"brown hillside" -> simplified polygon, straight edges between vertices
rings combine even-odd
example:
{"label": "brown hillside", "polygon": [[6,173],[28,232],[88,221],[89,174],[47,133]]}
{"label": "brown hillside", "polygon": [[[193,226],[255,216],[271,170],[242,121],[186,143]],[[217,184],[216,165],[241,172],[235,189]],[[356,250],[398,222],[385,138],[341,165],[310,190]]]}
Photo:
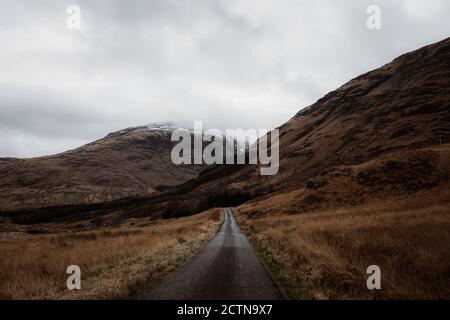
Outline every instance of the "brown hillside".
{"label": "brown hillside", "polygon": [[[59,212],[84,213],[89,210],[93,215],[113,210],[121,216],[177,216],[205,210],[209,207],[235,205],[256,197],[277,193],[283,193],[303,189],[309,180],[324,175],[340,166],[355,166],[396,153],[417,150],[450,143],[450,37],[440,42],[404,55],[384,66],[354,79],[301,111],[280,128],[280,170],[276,176],[261,176],[258,165],[235,166],[217,166],[201,173],[198,177],[166,193],[146,196],[134,201],[125,201],[108,204],[106,209],[97,213],[98,207],[88,208],[51,209],[52,217]],[[170,155],[169,149],[160,149],[162,157]],[[28,216],[35,214],[31,211],[22,213]],[[396,173],[401,175],[402,167]],[[169,160],[165,165],[172,166]],[[40,212],[44,218],[46,213]]]}
{"label": "brown hillside", "polygon": [[177,166],[172,163],[170,154],[173,144],[170,140],[172,130],[144,127],[131,128],[112,133],[104,138],[76,149],[56,155],[27,159],[0,158],[0,210],[6,210],[36,207],[43,207],[67,204],[81,204],[102,202],[132,196],[143,196],[155,192],[157,187],[161,185],[176,185],[196,177],[202,167],[196,166]]}
{"label": "brown hillside", "polygon": [[388,153],[403,150],[410,150],[450,142],[450,38],[443,41],[404,55],[379,69],[370,72],[354,79],[300,112],[280,128],[280,170],[278,175],[269,178],[259,177],[259,168],[247,167],[228,179],[235,186],[256,186],[262,184],[266,186],[273,185],[278,188],[303,185],[310,178],[320,174],[322,170],[338,165],[352,165],[362,163]]}

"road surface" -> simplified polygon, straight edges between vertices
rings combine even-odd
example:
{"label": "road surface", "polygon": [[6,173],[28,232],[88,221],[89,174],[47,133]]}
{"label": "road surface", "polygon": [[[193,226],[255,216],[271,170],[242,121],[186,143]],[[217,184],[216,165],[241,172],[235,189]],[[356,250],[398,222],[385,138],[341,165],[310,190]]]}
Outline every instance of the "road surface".
{"label": "road surface", "polygon": [[230,209],[224,208],[224,222],[219,231],[211,241],[198,253],[179,269],[170,275],[156,288],[149,294],[148,299],[169,300],[240,300],[249,299],[262,300],[283,299],[268,273],[254,252],[247,239],[241,232]]}

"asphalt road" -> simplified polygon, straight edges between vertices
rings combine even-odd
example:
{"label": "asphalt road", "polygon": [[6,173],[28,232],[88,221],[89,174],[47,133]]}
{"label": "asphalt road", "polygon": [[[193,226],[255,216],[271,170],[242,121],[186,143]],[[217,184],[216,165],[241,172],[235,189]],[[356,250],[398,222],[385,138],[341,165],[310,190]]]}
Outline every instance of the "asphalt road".
{"label": "asphalt road", "polygon": [[242,300],[247,299],[262,300],[283,299],[268,273],[254,252],[247,239],[241,232],[230,209],[225,207],[224,212],[225,216],[224,222],[216,236],[198,253],[179,269],[170,275],[156,288],[149,294],[148,299],[169,300]]}

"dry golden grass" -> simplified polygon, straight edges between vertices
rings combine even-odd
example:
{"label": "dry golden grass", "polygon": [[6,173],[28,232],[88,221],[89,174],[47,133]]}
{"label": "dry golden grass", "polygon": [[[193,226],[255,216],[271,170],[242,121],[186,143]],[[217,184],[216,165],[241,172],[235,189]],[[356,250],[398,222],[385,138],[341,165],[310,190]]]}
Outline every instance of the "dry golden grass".
{"label": "dry golden grass", "polygon": [[[202,244],[214,234],[222,219],[221,211],[217,208],[204,213],[184,218],[157,221],[139,220],[114,228],[102,228],[94,231],[66,232],[50,235],[30,235],[22,233],[0,234],[0,298],[5,299],[112,299],[136,297],[148,290],[166,274],[176,268],[200,248]],[[82,291],[69,291],[66,287],[66,267],[73,264],[79,265],[82,272]]]}
{"label": "dry golden grass", "polygon": [[[273,213],[251,218],[243,213],[238,215],[238,219],[287,296],[296,299],[390,299],[394,298],[407,299],[419,299],[450,298],[450,210],[447,190],[442,193],[432,195],[424,192],[394,200],[389,200],[350,208],[332,209],[307,214],[291,215]],[[368,266],[376,264],[381,267],[382,291],[369,291],[366,286],[367,275],[366,270]],[[238,211],[244,212],[250,209],[243,205]]]}

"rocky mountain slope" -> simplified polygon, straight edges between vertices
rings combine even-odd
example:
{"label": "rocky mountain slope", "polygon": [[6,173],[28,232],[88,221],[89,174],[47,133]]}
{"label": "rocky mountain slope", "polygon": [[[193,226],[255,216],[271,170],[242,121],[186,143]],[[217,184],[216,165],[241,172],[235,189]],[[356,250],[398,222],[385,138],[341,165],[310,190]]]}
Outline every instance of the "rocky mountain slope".
{"label": "rocky mountain slope", "polygon": [[172,163],[170,155],[173,144],[170,140],[171,132],[176,128],[170,123],[157,123],[144,126],[125,129],[108,135],[102,139],[88,144],[74,150],[55,155],[28,159],[0,158],[0,210],[6,210],[72,204],[81,204],[101,202],[132,196],[143,196],[156,192],[159,186],[174,186],[196,177],[202,166],[177,166]]}
{"label": "rocky mountain slope", "polygon": [[[309,179],[324,173],[331,168],[342,165],[357,165],[384,155],[405,150],[412,150],[450,142],[450,38],[401,56],[385,66],[357,77],[301,111],[280,128],[280,170],[276,176],[260,177],[258,166],[245,166],[227,178],[208,183],[242,190],[251,190],[257,188],[293,190],[305,186]],[[212,189],[211,185],[205,184],[204,189]]]}
{"label": "rocky mountain slope", "polygon": [[[401,183],[403,167],[408,169],[407,179],[413,180],[412,173],[419,169],[423,183],[402,191],[407,193],[448,183],[447,170],[440,167],[447,154],[437,147],[450,143],[450,38],[404,55],[384,66],[356,78],[301,111],[280,128],[280,169],[278,175],[261,177],[259,165],[231,165],[215,166],[201,172],[198,177],[166,192],[147,195],[140,193],[141,197],[132,201],[121,201],[108,204],[108,208],[97,211],[100,207],[67,209],[64,213],[90,212],[90,216],[103,215],[112,212],[118,217],[149,215],[158,216],[179,216],[201,211],[210,207],[236,205],[252,199],[258,200],[310,188],[320,189],[328,180],[357,182],[366,179],[371,180],[370,171],[382,172],[375,179],[384,178],[393,186],[398,184],[388,175],[395,171],[395,176]],[[397,161],[398,168],[393,171],[385,164],[393,158],[400,159],[406,154],[408,161]],[[62,211],[54,209],[50,213],[40,212],[42,218],[60,217]],[[426,175],[427,170],[445,174],[433,182]],[[152,157],[165,157],[170,154],[170,150],[161,147]],[[304,208],[301,196],[293,199],[292,208]],[[341,176],[343,172],[348,175],[346,179],[334,180],[334,176]],[[327,199],[332,199],[336,189],[328,190]],[[356,184],[357,188],[371,192],[369,187]],[[32,210],[21,215],[29,217],[37,214]],[[20,190],[11,186],[10,191],[18,190],[18,194],[25,200]],[[142,157],[141,152],[135,152],[134,157]],[[4,173],[7,166],[2,165],[0,172]],[[363,165],[373,160],[376,165]],[[81,170],[87,170],[89,161]],[[171,162],[165,162],[168,167],[172,168]],[[114,199],[109,195],[102,199]],[[161,168],[160,174],[168,173]],[[62,193],[68,188],[61,186]],[[361,171],[365,166],[370,169]],[[353,204],[359,199],[352,199]]]}
{"label": "rocky mountain slope", "polygon": [[[202,172],[197,179],[188,182],[162,197],[158,196],[127,205],[117,211],[122,215],[139,215],[143,212],[170,216],[187,214],[215,206],[234,206],[252,199],[263,207],[267,204],[263,200],[279,195],[291,195],[298,191],[305,195],[292,198],[291,212],[300,212],[317,207],[317,202],[327,205],[355,204],[372,195],[374,190],[367,181],[374,179],[382,190],[386,185],[385,192],[376,193],[381,197],[389,194],[392,189],[401,186],[396,196],[448,184],[450,174],[447,167],[442,165],[448,155],[440,146],[444,146],[450,142],[450,37],[440,42],[404,55],[384,66],[356,78],[301,111],[280,128],[280,170],[276,176],[261,176],[259,165],[216,166]],[[313,187],[317,194],[326,183],[330,183],[325,202],[307,198],[305,205],[302,200],[310,194],[304,191]],[[340,193],[338,202],[333,200],[339,188],[336,180],[344,183],[339,187],[345,191],[347,181],[351,181],[353,191]],[[280,197],[277,205],[282,208],[284,199]],[[421,176],[414,179],[414,171]],[[360,195],[348,198],[349,194]],[[442,192],[447,192],[449,188],[444,188]]]}

